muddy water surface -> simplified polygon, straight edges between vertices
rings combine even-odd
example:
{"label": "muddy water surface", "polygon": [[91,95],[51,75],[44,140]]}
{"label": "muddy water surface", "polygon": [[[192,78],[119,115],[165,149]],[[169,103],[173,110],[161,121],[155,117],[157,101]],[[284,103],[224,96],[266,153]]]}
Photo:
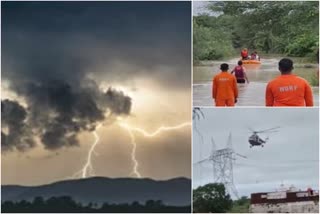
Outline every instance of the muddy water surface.
{"label": "muddy water surface", "polygon": [[[239,97],[238,101],[237,106],[264,106],[265,104],[264,95],[265,97],[265,89],[268,82],[280,74],[277,68],[279,59],[275,58],[268,59],[261,59],[261,65],[245,65],[250,83],[248,84],[238,84],[239,90]],[[221,63],[229,63],[230,70],[236,65],[238,58],[225,61],[212,61],[208,62],[206,66],[194,66],[193,71],[193,106],[213,106],[214,102],[211,97],[212,77],[216,74],[220,72],[219,69]],[[317,69],[315,68],[304,68],[297,65],[295,69],[294,68],[294,73],[304,78],[310,82],[312,82],[312,78],[313,78]],[[319,105],[319,87],[313,87],[315,105]]]}

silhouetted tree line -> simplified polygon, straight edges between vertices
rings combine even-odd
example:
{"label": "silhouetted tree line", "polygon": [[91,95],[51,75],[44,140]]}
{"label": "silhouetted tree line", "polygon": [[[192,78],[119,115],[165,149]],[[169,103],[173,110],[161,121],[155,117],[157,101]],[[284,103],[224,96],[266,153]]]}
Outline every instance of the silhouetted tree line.
{"label": "silhouetted tree line", "polygon": [[24,200],[17,202],[8,201],[2,202],[2,213],[62,213],[60,212],[66,213],[70,212],[87,213],[128,213],[126,212],[135,213],[151,212],[156,213],[191,213],[191,206],[170,206],[164,205],[161,200],[149,200],[142,204],[136,201],[130,204],[126,203],[120,204],[115,204],[103,203],[102,206],[98,206],[98,204],[94,203],[90,203],[86,205],[82,205],[81,203],[74,201],[71,197],[67,196],[63,196],[59,197],[52,197],[45,200],[41,197],[36,197],[32,202]]}

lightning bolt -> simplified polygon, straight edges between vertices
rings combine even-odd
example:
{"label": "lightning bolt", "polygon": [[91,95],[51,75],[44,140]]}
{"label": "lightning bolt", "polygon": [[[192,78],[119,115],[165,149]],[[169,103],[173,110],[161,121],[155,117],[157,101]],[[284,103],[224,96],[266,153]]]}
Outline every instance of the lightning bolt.
{"label": "lightning bolt", "polygon": [[85,178],[89,176],[93,176],[94,174],[94,169],[92,165],[92,156],[94,152],[95,154],[95,149],[98,144],[99,144],[100,140],[100,138],[97,132],[98,130],[102,125],[102,123],[101,123],[97,125],[95,131],[94,129],[93,134],[95,138],[94,142],[91,146],[88,152],[87,156],[86,161],[81,170],[75,173],[72,177],[78,177]]}
{"label": "lightning bolt", "polygon": [[131,129],[127,128],[129,127],[124,127],[128,132],[130,136],[131,140],[132,149],[131,154],[131,159],[133,163],[133,169],[131,174],[135,175],[136,177],[141,178],[141,175],[138,170],[139,164],[136,158],[136,148],[137,146],[135,141],[135,137]]}
{"label": "lightning bolt", "polygon": [[162,126],[160,127],[156,130],[155,131],[150,133],[146,131],[143,129],[136,127],[132,127],[126,123],[120,123],[119,125],[124,128],[129,129],[133,131],[139,132],[141,134],[145,137],[154,137],[162,132],[166,131],[170,131],[183,128],[187,126],[190,126],[191,124],[190,122],[186,122],[175,126]]}
{"label": "lightning bolt", "polygon": [[[131,158],[133,165],[132,173],[131,174],[141,179],[141,175],[138,169],[139,167],[139,163],[137,159],[136,158],[136,152],[137,144],[136,144],[134,132],[137,132],[141,134],[145,137],[150,138],[154,137],[163,132],[175,130],[184,128],[185,127],[189,126],[192,124],[190,122],[186,122],[175,126],[162,126],[157,129],[153,132],[148,132],[145,130],[141,128],[137,127],[133,127],[128,124],[129,123],[119,122],[119,126],[125,129],[129,134],[131,141],[130,140],[132,147],[131,154]],[[100,140],[100,138],[97,132],[98,130],[102,125],[102,123],[99,123],[93,133],[95,139],[94,143],[91,146],[88,152],[85,164],[83,166],[80,171],[76,172],[72,177],[72,178],[77,177],[85,178],[89,176],[93,176],[94,174],[94,169],[92,165],[92,157],[95,152],[95,147],[99,144]]]}
{"label": "lightning bolt", "polygon": [[135,175],[136,177],[141,178],[141,175],[139,171],[138,172],[139,164],[139,163],[136,158],[136,149],[137,145],[135,139],[135,137],[133,133],[134,131],[139,133],[143,135],[145,137],[151,138],[154,137],[162,132],[166,131],[170,131],[174,130],[181,129],[187,126],[190,126],[191,124],[190,122],[186,122],[178,125],[176,126],[162,126],[153,132],[150,133],[141,128],[135,127],[131,127],[129,124],[121,122],[120,121],[119,126],[127,130],[130,136],[131,140],[132,148],[131,155],[131,159],[133,163],[133,169],[131,174]]}

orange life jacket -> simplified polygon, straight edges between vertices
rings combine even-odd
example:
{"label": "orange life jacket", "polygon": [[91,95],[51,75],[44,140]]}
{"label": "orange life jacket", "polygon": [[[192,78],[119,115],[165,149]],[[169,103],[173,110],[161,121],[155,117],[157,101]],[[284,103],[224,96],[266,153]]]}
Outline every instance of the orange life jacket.
{"label": "orange life jacket", "polygon": [[248,57],[248,51],[242,50],[241,52],[241,56],[244,58]]}

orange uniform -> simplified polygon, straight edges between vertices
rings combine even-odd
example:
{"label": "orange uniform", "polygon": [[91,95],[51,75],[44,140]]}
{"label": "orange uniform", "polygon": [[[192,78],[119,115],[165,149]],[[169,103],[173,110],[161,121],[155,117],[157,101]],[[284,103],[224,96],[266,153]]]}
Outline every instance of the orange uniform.
{"label": "orange uniform", "polygon": [[242,50],[241,53],[242,58],[247,58],[248,56],[248,51],[246,50]]}
{"label": "orange uniform", "polygon": [[235,102],[235,100],[238,96],[238,91],[237,84],[235,76],[227,72],[222,72],[218,74],[213,78],[212,93],[212,98],[215,99],[216,106],[234,106]]}
{"label": "orange uniform", "polygon": [[302,78],[292,74],[285,74],[287,75],[282,75],[269,82],[266,89],[266,106],[313,106],[313,99],[312,90],[310,86],[306,80]]}

